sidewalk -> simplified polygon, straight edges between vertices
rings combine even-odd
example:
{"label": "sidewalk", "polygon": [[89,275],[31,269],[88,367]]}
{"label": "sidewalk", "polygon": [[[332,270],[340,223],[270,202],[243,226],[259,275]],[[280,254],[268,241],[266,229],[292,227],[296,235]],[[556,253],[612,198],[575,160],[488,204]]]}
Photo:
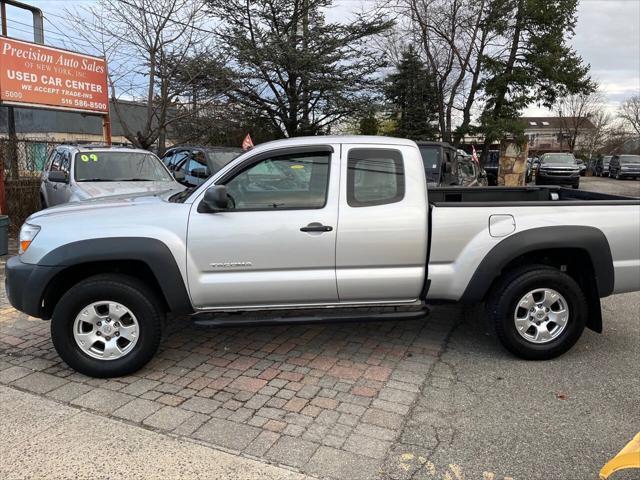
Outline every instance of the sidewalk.
{"label": "sidewalk", "polygon": [[10,480],[22,478],[75,478],[110,479],[153,478],[172,479],[176,478],[305,480],[311,478],[282,468],[226,453],[209,447],[100,416],[0,385],[0,478]]}

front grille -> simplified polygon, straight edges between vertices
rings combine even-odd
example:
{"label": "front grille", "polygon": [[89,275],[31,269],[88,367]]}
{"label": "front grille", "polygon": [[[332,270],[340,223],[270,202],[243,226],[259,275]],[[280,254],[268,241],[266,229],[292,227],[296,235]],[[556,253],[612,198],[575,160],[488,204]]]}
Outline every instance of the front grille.
{"label": "front grille", "polygon": [[575,173],[579,173],[571,170],[542,170],[541,173],[545,175],[554,176],[569,176]]}

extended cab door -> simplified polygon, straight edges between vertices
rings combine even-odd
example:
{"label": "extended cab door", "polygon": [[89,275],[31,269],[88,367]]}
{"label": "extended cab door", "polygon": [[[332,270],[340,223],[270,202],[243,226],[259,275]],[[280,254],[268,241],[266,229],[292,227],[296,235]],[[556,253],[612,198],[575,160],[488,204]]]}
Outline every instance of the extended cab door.
{"label": "extended cab door", "polygon": [[194,202],[189,219],[187,268],[191,298],[197,308],[294,305],[338,302],[335,269],[335,248],[338,210],[339,166],[339,145],[318,145],[318,146],[281,149],[269,152],[258,153],[216,181],[226,186],[234,207],[222,212],[201,214],[197,209],[204,193]]}
{"label": "extended cab door", "polygon": [[340,302],[385,302],[412,301],[419,298],[425,283],[427,256],[428,217],[425,174],[419,151],[415,146],[395,145],[391,146],[365,145],[343,145],[340,206],[336,252],[336,272]]}

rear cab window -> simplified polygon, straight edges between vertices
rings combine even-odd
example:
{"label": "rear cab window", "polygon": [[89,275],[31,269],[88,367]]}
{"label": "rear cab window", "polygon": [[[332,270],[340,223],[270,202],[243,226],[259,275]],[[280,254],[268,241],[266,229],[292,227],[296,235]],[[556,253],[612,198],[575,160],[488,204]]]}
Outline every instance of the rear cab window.
{"label": "rear cab window", "polygon": [[400,151],[391,149],[351,149],[348,155],[347,190],[347,204],[352,207],[366,207],[393,203],[401,201],[404,197],[405,191],[404,162]]}

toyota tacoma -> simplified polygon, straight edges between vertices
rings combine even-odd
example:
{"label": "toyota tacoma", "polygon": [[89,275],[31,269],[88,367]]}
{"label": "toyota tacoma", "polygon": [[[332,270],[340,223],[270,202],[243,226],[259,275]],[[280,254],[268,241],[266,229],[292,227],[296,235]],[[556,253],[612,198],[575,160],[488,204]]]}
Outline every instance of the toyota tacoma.
{"label": "toyota tacoma", "polygon": [[[267,142],[241,155],[200,186],[185,191],[113,197],[66,204],[33,214],[21,228],[19,254],[6,264],[6,287],[11,305],[31,316],[51,320],[52,341],[59,355],[71,367],[89,376],[106,377],[130,374],[147,363],[158,349],[166,315],[214,318],[224,312],[257,311],[256,320],[271,318],[264,311],[304,309],[336,314],[370,316],[371,307],[393,307],[387,317],[396,318],[435,302],[485,303],[500,342],[516,356],[534,360],[551,359],[569,350],[587,327],[602,332],[600,297],[640,289],[640,200],[555,187],[428,188],[419,147],[413,141],[380,137],[316,137]],[[242,322],[243,315],[226,315],[229,323]]]}

